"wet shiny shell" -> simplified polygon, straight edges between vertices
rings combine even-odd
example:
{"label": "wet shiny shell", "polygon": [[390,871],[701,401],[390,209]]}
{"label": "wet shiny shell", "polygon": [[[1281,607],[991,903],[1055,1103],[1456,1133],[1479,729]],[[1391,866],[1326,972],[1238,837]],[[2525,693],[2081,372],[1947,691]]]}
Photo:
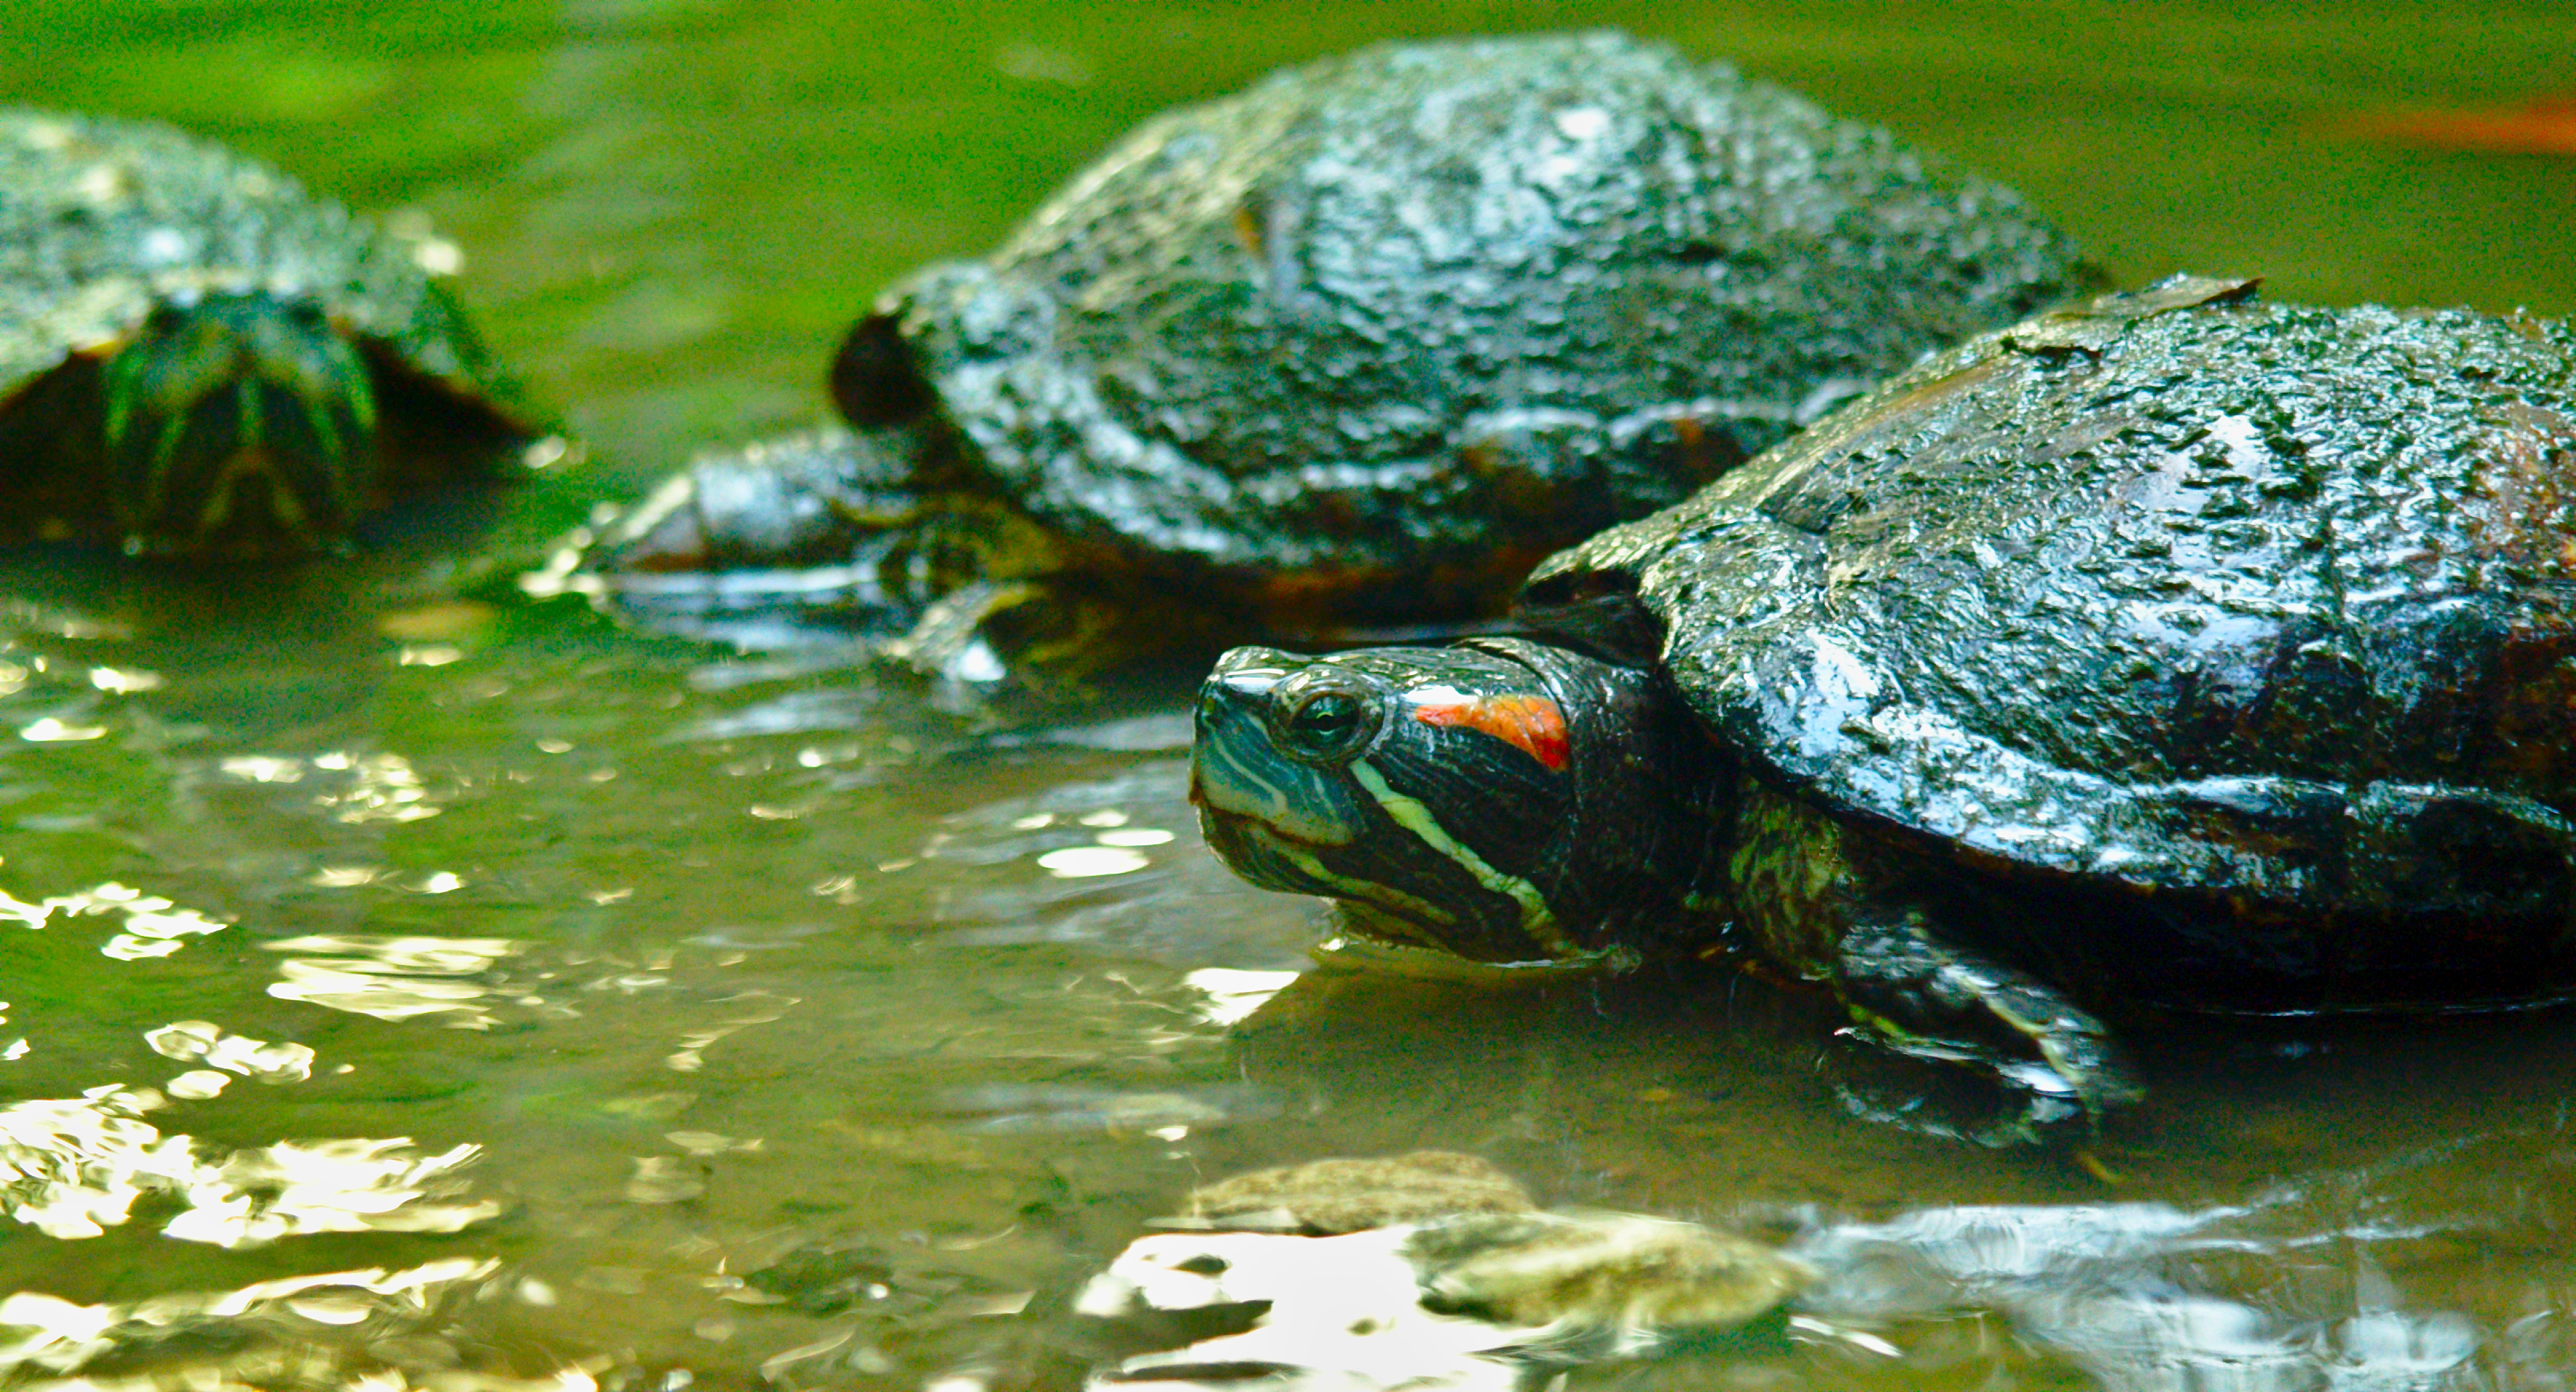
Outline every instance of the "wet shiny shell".
{"label": "wet shiny shell", "polygon": [[1944,354],[1679,506],[1552,559],[1530,583],[1530,611],[1600,647],[1661,650],[1672,679],[1722,740],[1832,809],[1945,844],[1971,866],[2080,877],[2292,920],[2373,922],[2389,932],[2566,937],[2576,926],[2576,336],[2566,325],[2468,314],[2275,307],[2243,302],[2244,286],[2202,280],[2038,319]]}
{"label": "wet shiny shell", "polygon": [[1382,46],[1280,74],[1244,93],[1152,119],[1046,204],[989,260],[933,266],[898,287],[854,335],[835,385],[852,418],[873,425],[934,404],[967,436],[981,485],[1076,541],[1109,543],[1234,596],[1413,612],[1489,603],[1545,552],[1668,502],[1927,351],[2059,301],[2084,279],[2069,245],[2003,188],[1942,170],[1877,129],[1836,119],[1787,93],[1613,34]]}
{"label": "wet shiny shell", "polygon": [[15,394],[77,353],[107,353],[139,327],[158,298],[258,291],[313,297],[340,327],[410,371],[524,421],[506,384],[437,281],[457,259],[450,243],[382,233],[267,166],[154,123],[0,108],[0,401]]}

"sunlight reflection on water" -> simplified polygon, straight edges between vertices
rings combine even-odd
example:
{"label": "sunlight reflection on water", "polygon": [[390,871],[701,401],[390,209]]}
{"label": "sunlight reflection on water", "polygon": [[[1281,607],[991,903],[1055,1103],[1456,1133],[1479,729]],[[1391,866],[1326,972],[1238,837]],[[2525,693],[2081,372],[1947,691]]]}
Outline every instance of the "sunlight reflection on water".
{"label": "sunlight reflection on water", "polygon": [[527,945],[512,940],[409,937],[306,936],[261,944],[267,951],[308,955],[288,956],[279,963],[281,979],[268,987],[268,995],[392,1021],[439,1015],[450,1029],[490,1029],[495,1021],[488,1001],[506,995],[521,1004],[545,1004],[521,988],[532,983],[506,983],[491,975],[497,964],[522,952]]}
{"label": "sunlight reflection on water", "polygon": [[175,1201],[184,1209],[159,1229],[166,1236],[229,1248],[259,1246],[295,1234],[323,1232],[454,1232],[500,1213],[497,1200],[457,1202],[467,1185],[455,1172],[472,1163],[481,1147],[468,1144],[428,1156],[406,1139],[345,1139],[218,1151],[184,1134],[165,1134],[140,1118],[171,1104],[157,1093],[110,1086],[93,1089],[80,1098],[21,1102],[0,1108],[0,1198],[10,1217],[54,1238],[94,1238],[127,1221],[135,1204],[148,1195]]}

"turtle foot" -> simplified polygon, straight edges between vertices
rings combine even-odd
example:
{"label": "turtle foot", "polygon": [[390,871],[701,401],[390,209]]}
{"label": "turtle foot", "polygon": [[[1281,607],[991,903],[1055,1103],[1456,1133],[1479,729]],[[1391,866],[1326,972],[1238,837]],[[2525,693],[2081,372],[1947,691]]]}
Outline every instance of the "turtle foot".
{"label": "turtle foot", "polygon": [[[2042,981],[1934,936],[1919,913],[1910,911],[1855,930],[1844,939],[1836,984],[1855,1022],[1843,1036],[1953,1078],[1970,1079],[1990,1100],[1985,1118],[1969,1124],[1940,1123],[1923,1126],[1995,1145],[2079,1132],[2091,1134],[2105,1117],[2145,1096],[2105,1024]],[[1875,1115],[1884,1104],[1859,1101],[1846,1089],[1846,1104]],[[1923,1109],[1920,1099],[1897,1110],[1906,1115]]]}

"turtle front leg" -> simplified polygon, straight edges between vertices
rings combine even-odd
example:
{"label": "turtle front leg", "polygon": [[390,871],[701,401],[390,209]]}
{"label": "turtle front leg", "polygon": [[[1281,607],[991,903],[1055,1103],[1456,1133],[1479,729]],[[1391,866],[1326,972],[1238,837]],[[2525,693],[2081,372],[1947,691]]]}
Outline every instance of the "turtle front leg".
{"label": "turtle front leg", "polygon": [[1854,1035],[1906,1056],[1980,1071],[2023,1099],[2025,1130],[2076,1118],[2093,1119],[2142,1095],[2103,1023],[2046,982],[1978,952],[1943,931],[1929,896],[1943,881],[1942,867],[1871,832],[1858,830],[1792,795],[1749,780],[1740,795],[1727,873],[1739,921],[1764,955],[1834,989],[1855,1021]]}
{"label": "turtle front leg", "polygon": [[826,428],[699,457],[594,530],[584,549],[583,568],[606,575],[802,569],[849,564],[871,540],[911,523],[925,500],[910,481],[909,437]]}
{"label": "turtle front leg", "polygon": [[1916,1058],[1963,1064],[1987,1071],[2027,1099],[2026,1118],[2036,1124],[2082,1116],[2090,1120],[2143,1096],[2105,1025],[2052,987],[2025,973],[1942,938],[1923,910],[1914,906],[1868,905],[1855,911],[1841,933],[1831,981],[1862,1034],[1894,1051]]}

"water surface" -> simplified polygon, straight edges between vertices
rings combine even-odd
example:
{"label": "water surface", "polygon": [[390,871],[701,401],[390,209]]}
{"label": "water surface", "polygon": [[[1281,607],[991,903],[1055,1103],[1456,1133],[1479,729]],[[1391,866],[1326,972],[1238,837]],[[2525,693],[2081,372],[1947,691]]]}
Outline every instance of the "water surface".
{"label": "water surface", "polygon": [[[1047,1307],[1195,1183],[1261,1164],[1437,1145],[1489,1155],[1551,1200],[1745,1223],[1799,1244],[1834,1272],[1806,1332],[1773,1349],[1586,1374],[1623,1385],[1761,1387],[2562,1387],[2576,1370],[2568,1020],[2259,1034],[2183,1027],[2145,1043],[2158,1101],[2087,1165],[1855,1118],[1822,1004],[1722,970],[1515,992],[1298,972],[1310,907],[1239,887],[1203,853],[1183,798],[1181,687],[1148,685],[1036,728],[981,730],[842,662],[645,638],[568,607],[461,604],[437,538],[454,518],[422,520],[364,560],[260,580],[186,581],[53,554],[9,558],[0,586],[0,1165],[0,1379],[106,1386],[907,1386],[960,1369],[1032,1366],[1010,1312]],[[2576,37],[2558,6],[1907,4],[836,7],[667,0],[384,7],[25,0],[0,11],[0,97],[172,119],[239,144],[381,216],[425,214],[468,247],[467,293],[497,345],[594,453],[518,505],[517,533],[538,536],[711,444],[812,422],[834,333],[900,270],[977,249],[1127,125],[1167,103],[1230,91],[1277,64],[1386,36],[1616,23],[1739,63],[2021,186],[2133,284],[2175,270],[2261,274],[2278,298],[2576,310],[2566,213],[2576,163],[2401,147],[2354,134],[2360,113],[2517,103],[2569,81]]]}

